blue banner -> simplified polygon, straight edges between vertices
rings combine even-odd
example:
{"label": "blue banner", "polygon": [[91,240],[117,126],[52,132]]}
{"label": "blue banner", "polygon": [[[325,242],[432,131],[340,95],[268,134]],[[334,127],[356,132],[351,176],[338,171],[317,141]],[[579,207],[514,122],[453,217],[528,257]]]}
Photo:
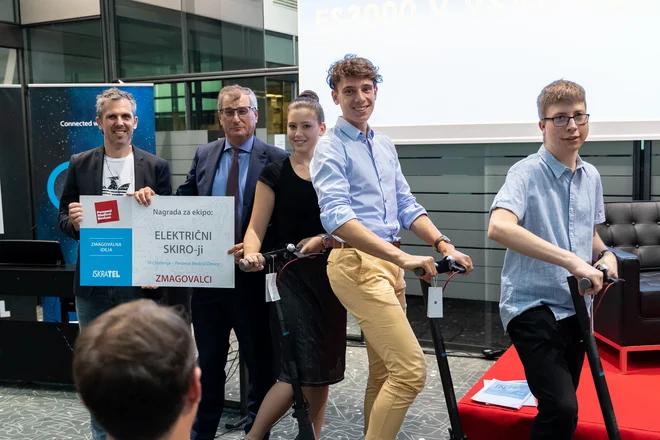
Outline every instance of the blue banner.
{"label": "blue banner", "polygon": [[[103,145],[103,135],[96,124],[96,97],[106,89],[116,87],[131,93],[135,98],[137,105],[136,115],[139,120],[139,124],[133,135],[133,144],[137,147],[154,154],[156,150],[155,139],[154,94],[152,85],[100,84],[93,85],[79,84],[69,85],[29,85],[30,141],[32,164],[32,177],[37,238],[41,240],[59,240],[67,263],[74,264],[77,258],[78,243],[61,232],[58,225],[59,201],[65,180],[70,156]],[[49,320],[58,320],[59,313],[49,313]],[[43,320],[47,320],[45,312]]]}

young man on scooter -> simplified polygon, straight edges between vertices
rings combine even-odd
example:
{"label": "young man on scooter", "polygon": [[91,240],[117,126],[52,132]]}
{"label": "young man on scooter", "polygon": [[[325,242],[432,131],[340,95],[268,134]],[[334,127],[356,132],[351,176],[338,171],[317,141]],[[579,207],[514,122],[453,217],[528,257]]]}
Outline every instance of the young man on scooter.
{"label": "young man on scooter", "polygon": [[605,221],[602,184],[599,173],[594,166],[582,160],[578,153],[589,132],[589,120],[584,89],[579,84],[559,79],[545,87],[538,98],[539,127],[543,134],[543,144],[538,151],[513,165],[508,172],[505,183],[496,196],[491,208],[488,237],[507,248],[502,272],[500,307],[501,319],[521,359],[530,389],[538,401],[538,415],[534,418],[531,440],[570,440],[577,425],[578,405],[576,394],[585,354],[585,347],[581,337],[567,281],[569,275],[592,280],[592,288],[581,292],[589,308],[593,295],[599,292],[603,283],[602,273],[593,266],[607,264],[609,276],[617,277],[617,263],[615,255],[609,251],[595,230],[595,225]]}
{"label": "young man on scooter", "polygon": [[424,208],[417,203],[402,172],[395,147],[387,137],[370,128],[368,122],[374,107],[381,77],[376,67],[367,59],[348,55],[330,67],[327,79],[334,103],[341,106],[342,115],[317,145],[310,168],[313,185],[317,193],[323,227],[332,237],[326,241],[326,247],[331,248],[327,272],[334,293],[349,312],[357,319],[365,336],[369,363],[369,374],[364,403],[365,440],[394,440],[409,407],[425,385],[426,369],[424,355],[405,315],[405,293],[404,269],[424,268],[426,281],[437,273],[433,257],[413,256],[400,250],[398,232],[402,225],[444,255],[452,255],[469,273],[473,268],[470,258],[455,249],[447,237],[440,233],[427,216]]}

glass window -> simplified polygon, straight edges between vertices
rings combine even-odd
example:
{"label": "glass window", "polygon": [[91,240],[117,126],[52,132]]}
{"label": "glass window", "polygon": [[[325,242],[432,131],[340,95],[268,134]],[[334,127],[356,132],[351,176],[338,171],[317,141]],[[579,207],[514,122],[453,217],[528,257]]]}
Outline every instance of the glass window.
{"label": "glass window", "polygon": [[[235,70],[259,68],[263,68],[265,64],[264,29],[254,29],[228,23],[224,23],[222,38],[223,58],[224,70]],[[236,44],[236,42],[242,42],[242,44]]]}
{"label": "glass window", "polygon": [[154,85],[154,99],[155,121],[156,131],[168,131],[185,130],[185,117],[186,113],[185,94],[185,87],[183,83],[173,83],[171,84],[158,84]]}
{"label": "glass window", "polygon": [[101,24],[99,19],[90,20],[55,23],[26,28],[26,47],[29,83],[65,83],[102,82],[104,77],[103,72],[103,52],[101,36]]}
{"label": "glass window", "polygon": [[[179,9],[162,7],[131,0],[117,0],[117,20],[118,66],[120,77],[127,78],[144,77],[191,72],[206,72],[263,68],[265,64],[264,28],[252,28],[246,23],[239,24],[181,11],[179,3]],[[184,21],[185,31],[182,31],[182,18]],[[222,0],[217,7],[222,10]]]}
{"label": "glass window", "polygon": [[16,22],[15,12],[14,7],[14,0],[0,0],[0,21]]}
{"label": "glass window", "polygon": [[[220,128],[217,116],[217,97],[219,92],[223,86],[234,84],[238,84],[242,86],[251,88],[257,98],[259,110],[259,118],[257,123],[258,137],[266,131],[268,114],[266,97],[265,82],[263,77],[237,79],[236,80],[218,81],[220,80],[208,81],[197,81],[192,83],[192,130],[219,130]],[[220,132],[219,136],[223,136]]]}
{"label": "glass window", "polygon": [[191,72],[204,72],[263,68],[265,63],[264,33],[262,29],[257,29],[222,21],[212,19],[187,13],[189,67]]}
{"label": "glass window", "polygon": [[294,74],[280,77],[272,77],[267,79],[266,107],[267,115],[267,138],[269,143],[275,143],[275,135],[285,135],[285,145],[290,146],[286,138],[287,130],[287,110],[289,105],[294,98],[295,83],[297,78]]}
{"label": "glass window", "polygon": [[18,71],[17,49],[14,49],[0,47],[0,84],[19,84],[20,82]]}
{"label": "glass window", "polygon": [[187,17],[188,31],[188,40],[189,68],[191,72],[211,72],[223,70],[222,47],[219,41],[222,34],[222,23],[219,21],[195,16],[189,13]]}
{"label": "glass window", "polygon": [[[222,136],[217,116],[217,96],[222,87],[233,84],[251,88],[254,92],[258,102],[259,114],[257,125],[257,136],[264,141],[274,143],[276,135],[286,135],[286,111],[290,103],[295,96],[297,75],[284,75],[267,79],[262,77],[235,79],[223,81],[219,80],[195,81],[191,82],[191,106],[189,110],[191,118],[191,130],[199,130],[218,131],[218,136]],[[184,83],[169,83],[154,85],[154,105],[157,131],[166,131],[185,130],[186,106]]]}
{"label": "glass window", "polygon": [[130,0],[117,0],[116,6],[117,16],[117,38],[118,54],[117,65],[120,78],[129,78],[184,73],[183,52],[181,25],[181,11],[146,4]]}
{"label": "glass window", "polygon": [[291,36],[267,31],[265,35],[265,43],[266,67],[278,67],[295,65],[294,46],[293,37]]}

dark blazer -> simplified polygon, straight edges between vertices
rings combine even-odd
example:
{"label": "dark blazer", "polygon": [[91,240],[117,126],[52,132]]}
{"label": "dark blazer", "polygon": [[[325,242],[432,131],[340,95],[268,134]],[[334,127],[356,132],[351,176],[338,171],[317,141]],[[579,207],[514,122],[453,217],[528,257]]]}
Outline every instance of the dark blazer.
{"label": "dark blazer", "polygon": [[[60,229],[72,239],[79,240],[79,231],[75,230],[69,218],[69,204],[73,202],[80,202],[80,195],[102,195],[102,186],[104,147],[100,146],[96,148],[80,153],[71,156],[60,204],[58,220]],[[152,154],[133,146],[135,177],[134,188],[138,190],[146,186],[151,187],[158,195],[172,195],[170,170],[168,162]],[[80,278],[79,267],[80,261],[78,255],[74,285],[74,295],[87,296],[93,291],[94,286],[80,286]]]}
{"label": "dark blazer", "polygon": [[[225,147],[225,137],[215,141],[201,146],[197,149],[189,172],[184,183],[176,191],[176,195],[191,196],[197,195],[204,196],[211,196],[213,183],[220,160]],[[253,206],[256,185],[263,168],[268,164],[288,157],[288,153],[280,148],[264,143],[255,136],[250,158],[243,199],[243,223],[241,227],[241,235],[244,235],[249,224]]]}

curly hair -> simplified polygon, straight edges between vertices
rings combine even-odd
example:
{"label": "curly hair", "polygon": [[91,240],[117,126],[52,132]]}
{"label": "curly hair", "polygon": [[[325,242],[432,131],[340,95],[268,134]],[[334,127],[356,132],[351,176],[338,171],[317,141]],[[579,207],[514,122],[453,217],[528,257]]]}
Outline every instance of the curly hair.
{"label": "curly hair", "polygon": [[372,62],[365,58],[358,57],[354,54],[346,54],[344,58],[335,62],[330,66],[326,80],[331,89],[335,90],[336,85],[344,78],[351,77],[366,78],[372,81],[375,86],[382,82],[382,76],[378,72],[379,68],[375,66]]}

